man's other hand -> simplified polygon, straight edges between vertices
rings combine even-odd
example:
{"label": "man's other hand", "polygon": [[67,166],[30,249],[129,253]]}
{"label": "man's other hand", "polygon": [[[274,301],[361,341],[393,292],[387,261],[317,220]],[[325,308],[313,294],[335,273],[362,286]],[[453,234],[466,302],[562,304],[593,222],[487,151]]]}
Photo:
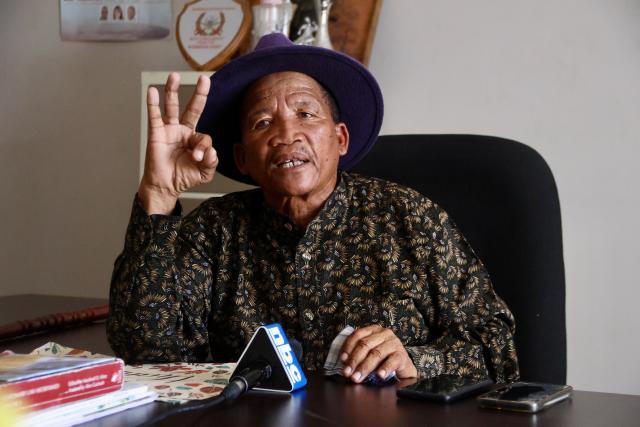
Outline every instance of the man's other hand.
{"label": "man's other hand", "polygon": [[378,325],[371,325],[356,330],[346,339],[340,352],[340,357],[345,366],[343,373],[346,377],[357,383],[362,382],[374,369],[380,379],[385,379],[391,373],[395,371],[398,378],[410,378],[417,377],[417,371],[412,360],[398,337],[391,330]]}
{"label": "man's other hand", "polygon": [[194,130],[205,106],[211,80],[205,76],[199,76],[195,91],[180,119],[178,92],[180,84],[180,75],[172,72],[168,77],[164,89],[164,116],[161,112],[159,94],[155,87],[149,87],[147,94],[148,122],[148,139],[144,172],[137,195],[148,214],[170,214],[173,210],[180,194],[198,185],[212,181],[218,162],[218,158],[209,135],[198,133]]}

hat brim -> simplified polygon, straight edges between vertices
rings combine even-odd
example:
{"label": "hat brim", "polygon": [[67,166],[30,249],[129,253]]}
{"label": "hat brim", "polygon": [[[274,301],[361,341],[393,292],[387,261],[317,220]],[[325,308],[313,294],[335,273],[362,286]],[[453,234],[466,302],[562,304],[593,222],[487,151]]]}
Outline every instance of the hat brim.
{"label": "hat brim", "polygon": [[251,184],[255,184],[251,177],[243,174],[237,169],[233,154],[233,145],[241,142],[240,123],[240,109],[243,95],[248,86],[263,76],[278,72],[293,71],[305,74],[313,78],[326,88],[336,100],[340,113],[340,121],[346,124],[350,137],[348,152],[340,158],[339,168],[348,170],[364,157],[376,140],[382,123],[383,113],[383,98],[379,87],[374,77],[363,65],[347,55],[328,49],[299,45],[263,48],[231,61],[211,76],[211,87],[205,108],[197,126],[197,131],[211,135],[219,160],[217,171],[232,179]]}

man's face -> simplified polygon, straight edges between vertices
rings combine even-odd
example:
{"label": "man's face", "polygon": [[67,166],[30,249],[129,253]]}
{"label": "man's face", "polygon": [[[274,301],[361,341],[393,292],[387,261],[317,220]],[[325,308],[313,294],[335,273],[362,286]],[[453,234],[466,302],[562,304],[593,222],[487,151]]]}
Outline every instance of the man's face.
{"label": "man's face", "polygon": [[244,174],[248,174],[269,195],[280,197],[312,197],[318,195],[330,194],[336,183],[339,158],[347,152],[349,139],[346,124],[334,122],[326,93],[316,81],[307,75],[295,72],[280,72],[263,77],[251,86],[244,99],[242,125],[242,143],[236,145],[234,153],[238,168]]}

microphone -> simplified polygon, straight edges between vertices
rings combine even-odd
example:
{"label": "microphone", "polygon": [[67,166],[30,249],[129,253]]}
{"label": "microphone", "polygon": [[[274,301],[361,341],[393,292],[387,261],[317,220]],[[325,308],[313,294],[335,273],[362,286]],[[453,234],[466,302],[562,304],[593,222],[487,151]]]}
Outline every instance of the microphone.
{"label": "microphone", "polygon": [[220,394],[224,397],[226,401],[231,401],[253,388],[262,381],[270,378],[272,374],[272,367],[267,363],[260,363],[255,365],[257,366],[247,368],[237,375],[231,378],[228,384]]}
{"label": "microphone", "polygon": [[237,365],[232,374],[229,383],[225,388],[222,393],[226,401],[232,400],[251,389],[279,392],[291,392],[305,386],[307,381],[297,359],[302,357],[302,347],[300,343],[293,339],[289,341],[280,325],[276,323],[258,328],[238,361]]}
{"label": "microphone", "polygon": [[150,427],[167,418],[177,414],[202,409],[207,409],[235,399],[250,389],[280,392],[291,392],[305,386],[307,382],[306,378],[298,361],[302,356],[302,345],[297,341],[293,339],[289,341],[280,325],[276,323],[260,327],[254,334],[240,358],[236,367],[232,373],[229,383],[218,396],[184,405],[159,414],[137,427]]}

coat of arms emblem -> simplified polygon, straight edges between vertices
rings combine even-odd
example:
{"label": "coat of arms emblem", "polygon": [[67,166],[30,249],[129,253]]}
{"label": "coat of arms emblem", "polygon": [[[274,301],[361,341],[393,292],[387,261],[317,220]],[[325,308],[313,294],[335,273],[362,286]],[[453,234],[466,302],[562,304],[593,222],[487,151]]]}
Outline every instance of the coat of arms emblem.
{"label": "coat of arms emblem", "polygon": [[221,35],[224,25],[225,21],[225,17],[224,12],[220,11],[218,15],[208,14],[204,12],[199,16],[196,22],[196,28],[193,35],[212,36],[217,36]]}
{"label": "coat of arms emblem", "polygon": [[215,70],[231,59],[234,54],[239,50],[249,33],[251,25],[251,12],[248,0],[196,0],[187,4],[178,17],[176,29],[176,38],[181,52],[191,67],[197,70]]}

